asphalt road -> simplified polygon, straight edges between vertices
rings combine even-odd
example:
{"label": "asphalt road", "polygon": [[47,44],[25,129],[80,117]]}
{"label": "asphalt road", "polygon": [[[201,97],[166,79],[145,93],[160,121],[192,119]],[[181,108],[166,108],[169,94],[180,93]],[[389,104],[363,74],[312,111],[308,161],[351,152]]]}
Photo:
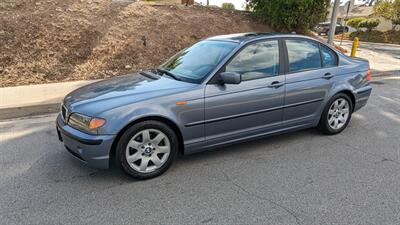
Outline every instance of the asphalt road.
{"label": "asphalt road", "polygon": [[400,77],[386,77],[374,84],[373,94],[366,108],[354,114],[349,127],[341,134],[334,136],[325,136],[311,129],[246,143],[214,151],[189,156],[179,157],[170,170],[161,177],[145,181],[134,181],[117,170],[105,171],[89,169],[72,158],[57,139],[54,124],[55,115],[0,122],[0,224],[274,224],[347,224],[400,224]]}

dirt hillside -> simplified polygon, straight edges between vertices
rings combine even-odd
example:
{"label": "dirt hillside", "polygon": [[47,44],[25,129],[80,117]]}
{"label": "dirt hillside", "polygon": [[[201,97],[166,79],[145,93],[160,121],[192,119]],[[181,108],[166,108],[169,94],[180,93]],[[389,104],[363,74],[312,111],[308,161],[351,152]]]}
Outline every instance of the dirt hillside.
{"label": "dirt hillside", "polygon": [[103,78],[115,76],[156,66],[179,50],[203,38],[214,35],[221,34],[254,31],[271,31],[267,26],[259,24],[248,14],[244,12],[226,10],[213,7],[170,5],[157,3],[135,2],[127,0],[1,0],[0,8],[0,87],[74,80]]}

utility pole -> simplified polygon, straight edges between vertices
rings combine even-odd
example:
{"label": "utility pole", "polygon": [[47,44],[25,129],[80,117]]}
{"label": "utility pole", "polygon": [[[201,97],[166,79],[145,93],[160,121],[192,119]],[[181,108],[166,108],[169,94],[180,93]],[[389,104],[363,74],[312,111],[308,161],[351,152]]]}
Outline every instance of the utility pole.
{"label": "utility pole", "polygon": [[337,16],[339,8],[340,2],[340,0],[335,0],[334,3],[332,10],[331,20],[330,25],[328,37],[328,42],[329,44],[333,44],[333,40],[334,38],[335,32],[337,21]]}

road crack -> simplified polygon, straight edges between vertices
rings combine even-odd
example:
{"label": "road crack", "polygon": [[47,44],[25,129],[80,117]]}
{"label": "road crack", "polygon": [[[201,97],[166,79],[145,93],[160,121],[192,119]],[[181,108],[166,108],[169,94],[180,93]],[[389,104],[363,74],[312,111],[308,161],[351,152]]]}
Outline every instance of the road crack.
{"label": "road crack", "polygon": [[266,201],[275,206],[283,210],[292,216],[295,220],[297,225],[301,225],[300,220],[296,214],[295,212],[281,204],[278,203],[272,200],[273,199],[266,198],[257,194],[247,190],[246,188],[232,180],[224,171],[220,170],[220,171],[225,177],[228,182],[232,183],[232,184],[243,192],[257,199],[258,200]]}
{"label": "road crack", "polygon": [[374,154],[363,150],[357,147],[356,147],[344,142],[338,141],[332,138],[328,137],[326,138],[334,142],[339,144],[350,148],[354,150],[374,157],[382,159],[378,162],[391,162],[395,164],[400,165],[400,162],[396,160],[388,158],[384,156],[378,154]]}

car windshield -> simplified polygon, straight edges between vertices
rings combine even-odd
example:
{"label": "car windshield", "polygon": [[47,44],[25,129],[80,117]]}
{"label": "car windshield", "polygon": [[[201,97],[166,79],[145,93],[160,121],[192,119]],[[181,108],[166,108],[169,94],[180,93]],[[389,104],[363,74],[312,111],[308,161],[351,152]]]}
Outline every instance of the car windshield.
{"label": "car windshield", "polygon": [[195,83],[199,83],[222,61],[238,44],[233,42],[221,41],[216,41],[204,40],[206,41],[201,41],[195,44],[190,47],[183,50],[178,53],[171,58],[160,67],[161,71],[165,71],[167,75],[172,75],[180,80]]}

